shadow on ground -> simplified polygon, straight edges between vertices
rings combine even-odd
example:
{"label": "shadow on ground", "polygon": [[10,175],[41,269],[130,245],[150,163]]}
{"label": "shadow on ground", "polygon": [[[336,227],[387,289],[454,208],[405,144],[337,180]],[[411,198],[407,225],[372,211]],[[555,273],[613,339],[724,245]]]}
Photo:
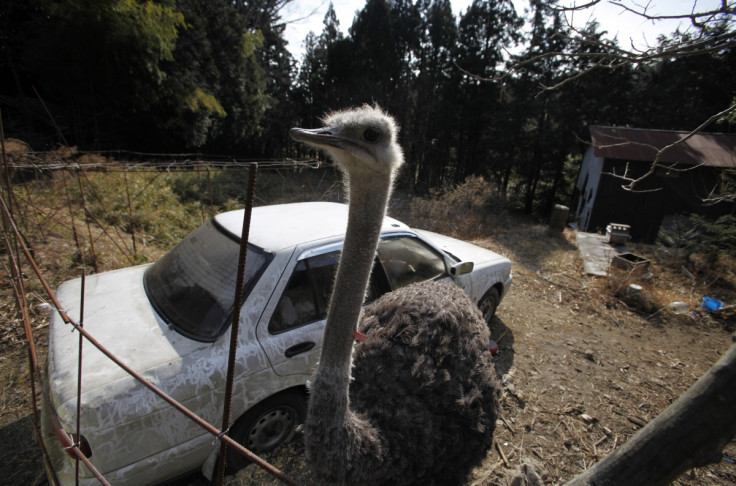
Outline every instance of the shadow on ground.
{"label": "shadow on ground", "polygon": [[514,344],[515,338],[512,330],[496,315],[492,320],[489,326],[491,333],[491,338],[496,341],[499,347],[499,352],[494,358],[494,364],[499,378],[508,373],[513,365],[515,355]]}
{"label": "shadow on ground", "polygon": [[0,485],[22,485],[27,486],[48,484],[44,470],[42,456],[39,447],[36,443],[34,436],[32,416],[29,415],[0,428],[0,442],[7,451],[2,453],[3,459],[0,463]]}

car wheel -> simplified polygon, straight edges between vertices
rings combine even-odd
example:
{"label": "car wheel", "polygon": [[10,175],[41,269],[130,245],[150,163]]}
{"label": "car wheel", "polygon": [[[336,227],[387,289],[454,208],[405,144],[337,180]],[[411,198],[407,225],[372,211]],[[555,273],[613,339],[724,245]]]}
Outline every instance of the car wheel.
{"label": "car wheel", "polygon": [[[297,426],[303,422],[306,415],[306,399],[305,394],[297,390],[287,390],[266,399],[250,409],[237,420],[230,429],[230,437],[255,454],[271,451],[288,442],[295,436]],[[249,464],[249,460],[232,448],[228,448],[227,457],[227,472],[233,473]]]}
{"label": "car wheel", "polygon": [[495,287],[491,287],[484,295],[479,302],[478,305],[483,315],[485,321],[490,325],[491,321],[495,314],[499,301],[499,295],[498,291]]}

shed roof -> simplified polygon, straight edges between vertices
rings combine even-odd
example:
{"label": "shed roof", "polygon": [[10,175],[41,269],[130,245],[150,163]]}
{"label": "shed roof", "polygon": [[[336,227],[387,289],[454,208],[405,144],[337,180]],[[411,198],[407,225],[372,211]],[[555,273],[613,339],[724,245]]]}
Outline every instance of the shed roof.
{"label": "shed roof", "polygon": [[[632,161],[653,161],[658,151],[686,137],[690,132],[617,127],[591,126],[590,131],[595,155],[600,157],[614,159],[622,159]],[[702,164],[706,166],[736,168],[736,134],[710,133],[700,133],[694,135],[683,142],[665,151],[660,159],[664,162],[694,165]]]}

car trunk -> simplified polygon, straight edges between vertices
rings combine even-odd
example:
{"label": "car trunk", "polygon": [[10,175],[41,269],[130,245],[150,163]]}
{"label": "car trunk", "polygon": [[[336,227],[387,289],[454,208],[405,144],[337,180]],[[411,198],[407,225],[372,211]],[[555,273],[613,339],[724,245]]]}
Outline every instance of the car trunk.
{"label": "car trunk", "polygon": [[[87,277],[85,284],[85,304],[83,326],[98,342],[129,367],[141,374],[165,364],[176,368],[182,357],[210,345],[190,340],[170,329],[158,317],[149,304],[143,289],[142,278],[147,265],[143,265]],[[60,413],[67,408],[76,409],[77,381],[76,375],[79,344],[79,335],[56,314],[52,317],[49,333],[49,353],[48,376],[54,402]],[[83,350],[83,371],[82,390],[83,396],[88,395],[103,386],[114,387],[115,382],[126,381],[129,375],[85,339]],[[62,284],[57,292],[57,296],[64,309],[72,319],[79,321],[81,278]]]}

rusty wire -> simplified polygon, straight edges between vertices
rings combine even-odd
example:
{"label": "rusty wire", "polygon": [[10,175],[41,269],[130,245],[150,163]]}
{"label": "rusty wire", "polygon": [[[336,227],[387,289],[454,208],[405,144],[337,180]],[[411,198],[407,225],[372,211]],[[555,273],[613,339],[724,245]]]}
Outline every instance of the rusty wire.
{"label": "rusty wire", "polygon": [[[36,407],[37,397],[35,386],[36,380],[42,384],[42,399],[45,400],[54,429],[65,451],[71,454],[78,460],[82,461],[104,486],[110,485],[84,454],[79,447],[77,442],[73,441],[63,429],[54,409],[50,407],[51,401],[48,392],[43,385],[43,380],[38,364],[37,354],[29,315],[27,311],[28,305],[26,301],[21,269],[19,260],[15,255],[19,254],[18,242],[27,259],[30,255],[29,263],[39,275],[40,271],[35,263],[16,226],[12,215],[4,197],[0,197],[0,202],[2,206],[4,223],[3,234],[8,251],[8,258],[10,259],[12,276],[11,281],[15,297],[21,313],[25,336],[29,353],[29,365],[31,376],[31,390],[32,394],[34,435],[40,445],[46,463],[54,473],[52,479],[58,485],[60,483],[50,462],[48,453],[43,442],[40,430],[38,411]],[[9,236],[9,229],[11,229],[15,242],[16,251],[14,253]],[[44,289],[49,289],[48,284],[41,278]],[[49,294],[53,301],[58,303],[54,294]]]}
{"label": "rusty wire", "polygon": [[[84,339],[81,333],[79,335],[78,352],[77,389],[77,401],[76,424],[76,433],[75,442],[80,445],[82,436],[81,431],[81,409],[82,403],[81,399],[82,393],[83,359],[82,360]],[[84,325],[85,293],[86,281],[86,274],[83,269],[81,277],[80,304],[80,310],[79,325],[81,329]],[[76,481],[77,486],[79,483],[79,457],[75,457]]]}
{"label": "rusty wire", "polygon": [[[5,243],[10,245],[8,233],[13,234],[17,247],[19,245],[26,259],[62,320],[73,327],[80,335],[117,365],[140,383],[209,433],[237,451],[250,460],[287,485],[298,485],[295,481],[270,464],[253,453],[198,416],[166,393],[155,386],[119,359],[66,313],[45,278],[28,247],[25,243],[4,198],[0,196],[0,203],[7,226],[4,230]],[[79,448],[79,444],[70,438],[61,426],[58,417],[51,413],[52,422],[64,449],[82,461],[104,486],[109,484]],[[31,361],[31,371],[39,382],[43,383],[37,360],[30,322],[24,298],[16,291],[19,305],[24,313],[24,323]],[[48,462],[48,454],[42,443],[37,418],[34,422],[34,431],[41,444],[44,460]],[[42,395],[49,409],[53,410],[48,391],[42,388]],[[19,269],[17,261],[13,268]]]}
{"label": "rusty wire", "polygon": [[[161,154],[171,158],[165,160],[155,161],[117,160],[113,162],[103,161],[84,161],[60,156],[54,152],[43,152],[25,151],[19,153],[25,156],[25,161],[10,160],[9,165],[10,169],[23,170],[52,171],[59,170],[103,170],[107,172],[175,172],[199,170],[225,171],[235,169],[243,169],[255,163],[259,165],[259,170],[308,169],[318,169],[332,166],[332,162],[311,158],[297,160],[288,158],[284,159],[259,160],[237,159],[218,160],[214,158],[177,159],[182,154]],[[28,160],[32,156],[38,157],[35,162]],[[84,154],[80,152],[74,155]]]}
{"label": "rusty wire", "polygon": [[[224,405],[223,413],[222,430],[229,432],[231,412],[232,391],[234,376],[240,316],[240,310],[242,303],[245,270],[247,258],[247,246],[249,238],[250,223],[255,191],[255,185],[258,166],[254,163],[250,169],[249,181],[246,200],[246,207],[244,212],[241,235],[234,302],[234,306],[231,327]],[[220,455],[218,466],[218,486],[222,486],[224,480],[227,455],[227,443],[221,442]]]}

